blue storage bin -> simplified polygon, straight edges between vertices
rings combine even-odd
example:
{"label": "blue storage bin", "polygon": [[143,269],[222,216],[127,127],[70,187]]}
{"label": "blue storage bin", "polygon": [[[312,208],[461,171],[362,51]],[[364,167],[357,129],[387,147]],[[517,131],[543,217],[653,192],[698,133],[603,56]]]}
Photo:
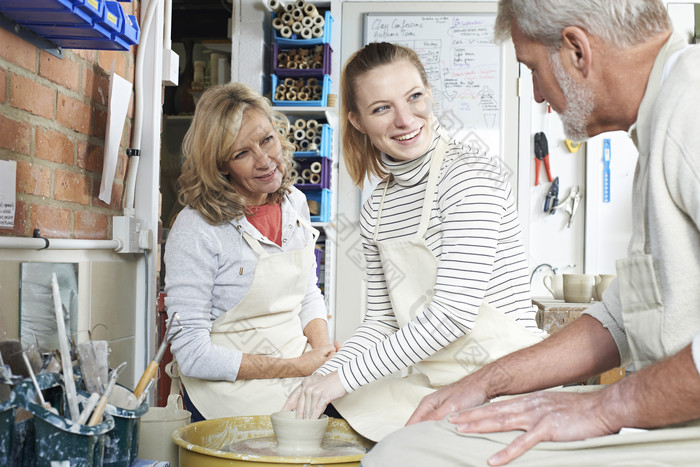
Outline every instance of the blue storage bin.
{"label": "blue storage bin", "polygon": [[53,25],[91,25],[95,19],[101,17],[104,7],[104,0],[93,0],[85,6],[86,0],[3,0],[0,4],[0,11],[18,23],[26,26],[30,29],[35,29],[28,25],[42,24]]}
{"label": "blue storage bin", "polygon": [[332,149],[331,151],[333,129],[329,124],[325,123],[322,126],[321,145],[320,143],[318,151],[297,151],[294,153],[294,157],[322,157],[332,159]]}
{"label": "blue storage bin", "polygon": [[308,200],[314,201],[320,204],[320,213],[317,215],[312,214],[310,217],[311,222],[329,222],[331,213],[331,189],[325,189],[307,190],[308,189],[300,190],[304,193]]}
{"label": "blue storage bin", "polygon": [[283,48],[277,44],[273,44],[273,73],[279,77],[305,77],[314,76],[318,77],[331,74],[331,59],[333,51],[329,44],[323,44],[323,51],[322,66],[319,68],[308,68],[304,69],[296,68],[284,68],[278,60],[280,54],[300,49],[299,47]]}
{"label": "blue storage bin", "polygon": [[101,0],[1,0],[0,11],[11,19],[64,48],[89,49],[128,50],[131,45],[138,43],[140,32],[135,16],[126,15],[118,2]]}
{"label": "blue storage bin", "polygon": [[299,170],[300,174],[304,169],[308,169],[315,163],[321,163],[321,170],[318,174],[318,183],[307,182],[303,183],[296,183],[295,186],[302,190],[309,189],[330,188],[331,170],[332,160],[326,157],[298,157],[296,152],[294,159],[298,162],[300,167]]}
{"label": "blue storage bin", "polygon": [[322,258],[323,251],[319,248],[317,246],[314,250],[314,252],[316,263],[316,265],[317,285],[318,287],[323,282],[320,277],[320,273]]}
{"label": "blue storage bin", "polygon": [[[294,33],[291,38],[285,38],[279,35],[279,31],[274,30],[273,38],[275,43],[285,47],[291,47],[308,46],[329,43],[331,42],[331,35],[333,18],[329,11],[326,11],[324,15],[324,27],[323,25],[324,32],[322,37],[307,39],[298,39]],[[272,16],[274,20],[276,15],[273,12]]]}
{"label": "blue storage bin", "polygon": [[327,107],[327,99],[331,85],[331,80],[329,75],[324,75],[321,82],[322,88],[322,96],[320,100],[310,100],[306,101],[290,100],[279,100],[274,97],[279,84],[278,77],[273,74],[272,77],[272,100],[273,105],[284,106],[300,106],[304,107],[308,106],[323,107]]}

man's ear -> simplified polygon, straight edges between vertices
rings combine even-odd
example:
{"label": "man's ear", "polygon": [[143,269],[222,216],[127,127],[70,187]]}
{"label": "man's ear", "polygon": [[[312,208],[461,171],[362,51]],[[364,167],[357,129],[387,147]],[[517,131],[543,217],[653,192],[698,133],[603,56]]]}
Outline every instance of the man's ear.
{"label": "man's ear", "polygon": [[580,73],[582,77],[586,78],[591,71],[592,59],[592,49],[589,35],[582,29],[576,26],[567,26],[562,32],[562,46],[560,50],[562,54],[562,63],[575,68]]}
{"label": "man's ear", "polygon": [[348,111],[348,119],[355,129],[361,133],[366,134],[366,132],[359,118],[354,112],[350,111],[349,113]]}

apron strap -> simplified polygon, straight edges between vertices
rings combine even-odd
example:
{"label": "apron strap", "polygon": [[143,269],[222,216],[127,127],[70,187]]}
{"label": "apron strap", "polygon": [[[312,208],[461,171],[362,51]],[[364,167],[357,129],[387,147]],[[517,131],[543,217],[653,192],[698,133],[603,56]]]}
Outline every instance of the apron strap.
{"label": "apron strap", "polygon": [[379,208],[377,212],[377,217],[374,230],[373,240],[376,244],[378,234],[379,224],[380,226],[381,214],[382,210],[389,184],[391,180],[392,176],[390,175],[385,178],[385,185],[380,202]]}
{"label": "apron strap", "polygon": [[166,374],[170,377],[171,381],[170,394],[184,394],[183,391],[182,382],[180,377],[179,366],[176,360],[174,359],[166,365],[165,368]]}
{"label": "apron strap", "polygon": [[427,230],[430,219],[430,214],[432,210],[438,178],[441,166],[447,151],[448,143],[444,137],[440,136],[440,138],[431,162],[428,179],[426,187],[420,224],[416,234],[417,238],[423,238]]}

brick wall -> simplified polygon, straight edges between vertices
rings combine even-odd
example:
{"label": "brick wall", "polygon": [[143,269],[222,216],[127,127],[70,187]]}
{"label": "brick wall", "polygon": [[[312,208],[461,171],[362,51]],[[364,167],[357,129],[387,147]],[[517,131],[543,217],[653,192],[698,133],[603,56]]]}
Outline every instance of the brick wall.
{"label": "brick wall", "polygon": [[[63,50],[63,58],[59,59],[5,30],[0,28],[0,159],[17,161],[17,204],[14,229],[0,229],[0,235],[31,236],[35,228],[40,229],[42,236],[53,238],[111,239],[111,216],[120,215],[127,164],[126,149],[130,143],[133,120],[133,92],[122,139],[111,200],[108,205],[98,199],[101,179],[109,86],[109,71],[114,61],[116,73],[134,83],[135,46],[128,52],[84,50]],[[121,4],[125,12],[139,17],[138,10],[139,1]]]}

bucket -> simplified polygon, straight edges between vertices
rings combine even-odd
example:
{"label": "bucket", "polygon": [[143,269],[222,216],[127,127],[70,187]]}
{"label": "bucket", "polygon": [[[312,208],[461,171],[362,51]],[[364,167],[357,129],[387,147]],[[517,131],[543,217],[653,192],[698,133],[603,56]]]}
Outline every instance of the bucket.
{"label": "bucket", "polygon": [[286,456],[265,454],[262,450],[257,454],[232,452],[228,447],[234,443],[247,440],[267,440],[274,437],[270,416],[257,415],[214,419],[194,423],[177,429],[173,434],[173,439],[179,448],[179,467],[211,467],[224,466],[259,467],[283,465],[289,467],[293,465],[308,466],[312,465],[340,467],[358,467],[365,451],[370,450],[374,443],[355,432],[345,420],[330,418],[323,442],[351,444],[356,447],[351,454],[339,454],[331,456]]}
{"label": "bucket", "polygon": [[[123,408],[108,402],[105,408],[105,413],[111,415],[114,420],[114,428],[109,431],[105,437],[105,443],[103,465],[106,467],[128,467],[133,464],[137,456],[139,448],[139,423],[140,419],[148,410],[148,403],[144,402],[134,409]],[[118,385],[114,387],[110,401],[114,401],[117,392],[122,392],[126,395],[130,395],[134,400],[136,399],[132,392],[122,386]]]}
{"label": "bucket", "polygon": [[7,398],[3,397],[0,403],[0,465],[7,466],[13,465],[12,460],[14,429],[14,422],[16,405],[15,401],[16,397],[14,392],[10,391]]}
{"label": "bucket", "polygon": [[[34,416],[29,420],[33,426],[33,436],[27,436],[24,442],[31,443],[33,437],[33,448],[31,452],[36,462],[27,459],[29,450],[26,445],[23,450],[24,454],[23,465],[35,465],[39,467],[50,467],[66,462],[72,467],[99,467],[103,464],[104,442],[105,434],[114,427],[114,420],[110,415],[105,414],[101,423],[95,426],[79,425],[73,423],[62,416],[53,413],[35,402],[37,395],[31,381],[25,380],[15,389],[24,409]],[[62,407],[63,391],[61,375],[53,373],[44,373],[36,376],[41,391],[48,390],[54,394],[60,393],[59,402],[52,404],[60,410]],[[47,401],[53,399],[45,395]],[[28,427],[31,435],[32,427]]]}
{"label": "bucket", "polygon": [[170,466],[175,467],[179,465],[178,456],[178,446],[173,442],[172,434],[175,430],[189,424],[191,413],[183,408],[182,397],[178,394],[169,394],[166,407],[152,407],[141,417],[139,433],[139,458],[170,462]]}

